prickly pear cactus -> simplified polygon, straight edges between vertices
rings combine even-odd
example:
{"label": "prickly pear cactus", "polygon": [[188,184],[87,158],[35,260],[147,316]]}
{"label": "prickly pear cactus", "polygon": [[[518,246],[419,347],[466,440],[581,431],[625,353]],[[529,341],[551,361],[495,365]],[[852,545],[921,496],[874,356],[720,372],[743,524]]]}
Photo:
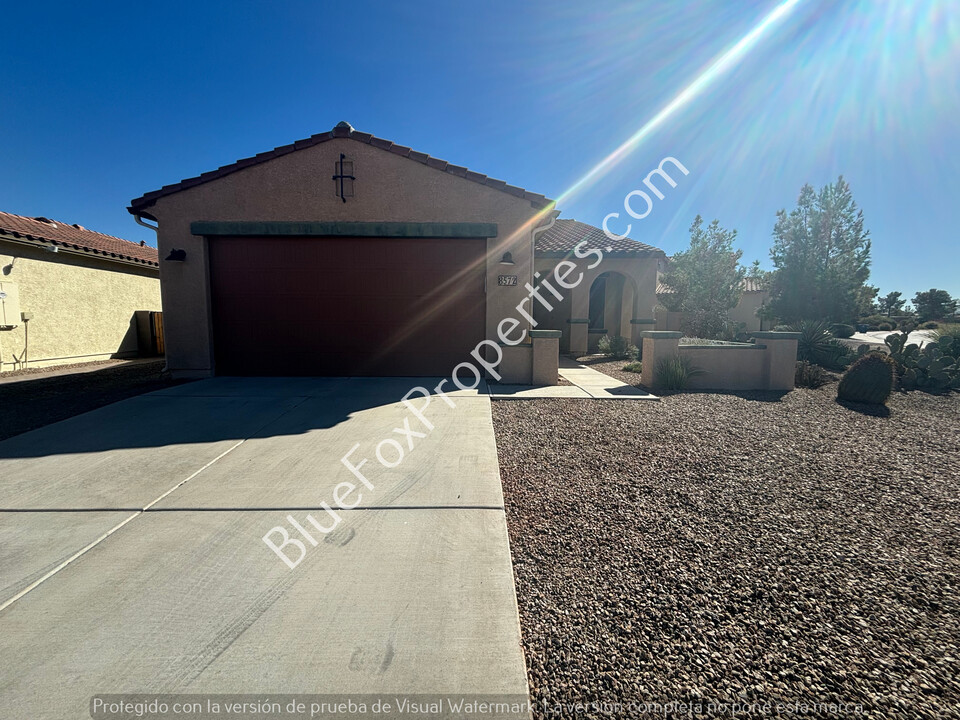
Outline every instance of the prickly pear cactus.
{"label": "prickly pear cactus", "polygon": [[916,344],[906,344],[907,333],[898,333],[887,336],[885,342],[890,351],[890,356],[896,365],[901,387],[904,391],[918,389],[935,393],[947,392],[953,389],[960,389],[960,338],[945,336],[940,337],[937,341],[926,344],[922,349]]}

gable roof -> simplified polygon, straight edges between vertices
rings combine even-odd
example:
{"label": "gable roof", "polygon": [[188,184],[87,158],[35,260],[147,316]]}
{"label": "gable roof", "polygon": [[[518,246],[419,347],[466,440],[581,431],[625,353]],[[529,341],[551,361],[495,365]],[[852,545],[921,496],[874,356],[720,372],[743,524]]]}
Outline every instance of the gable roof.
{"label": "gable roof", "polygon": [[160,198],[225,176],[241,170],[299,150],[310,148],[336,138],[346,138],[367,144],[465,179],[473,181],[529,201],[538,210],[553,202],[544,196],[470,170],[465,167],[455,165],[370,134],[357,131],[348,123],[341,122],[331,130],[235,162],[216,169],[145,194],[131,201],[129,212],[150,217],[149,213],[143,212]]}
{"label": "gable roof", "polygon": [[665,253],[660,249],[629,238],[615,239],[611,238],[601,229],[588,224],[571,219],[557,219],[552,227],[538,235],[536,240],[535,253],[541,256],[565,256],[573,252],[575,246],[586,239],[586,248],[602,248],[606,255],[625,257],[665,257]]}
{"label": "gable roof", "polygon": [[65,248],[91,254],[106,259],[112,259],[155,267],[159,266],[157,249],[141,243],[136,243],[89,230],[77,224],[70,224],[44,218],[30,218],[0,211],[0,240],[5,236],[17,239],[23,239],[46,245]]}

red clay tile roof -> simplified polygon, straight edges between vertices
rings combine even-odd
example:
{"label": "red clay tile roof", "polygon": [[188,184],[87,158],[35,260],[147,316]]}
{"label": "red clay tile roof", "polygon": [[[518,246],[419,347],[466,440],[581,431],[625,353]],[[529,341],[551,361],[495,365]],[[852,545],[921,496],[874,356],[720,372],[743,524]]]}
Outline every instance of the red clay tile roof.
{"label": "red clay tile roof", "polygon": [[0,240],[5,235],[85,252],[108,259],[117,259],[155,267],[159,266],[157,249],[152,247],[92,231],[82,227],[44,218],[30,218],[0,211]]}
{"label": "red clay tile roof", "polygon": [[[766,292],[767,289],[759,279],[753,278],[744,278],[741,284],[742,292]],[[662,282],[658,282],[656,290],[656,294],[672,294],[674,290]]]}
{"label": "red clay tile roof", "polygon": [[373,146],[416,161],[429,166],[527,200],[538,209],[553,202],[544,196],[487,176],[413,150],[409,148],[372,135],[354,130],[348,123],[342,122],[330,131],[318,134],[233,163],[145,194],[131,201],[129,212],[152,217],[143,211],[154,204],[157,199],[225,176],[251,166],[303,149],[323,143],[335,138],[347,138]]}
{"label": "red clay tile roof", "polygon": [[571,219],[557,219],[554,225],[537,237],[535,251],[541,255],[558,255],[571,253],[576,245],[586,240],[585,249],[599,248],[607,254],[615,256],[646,256],[665,257],[665,253],[658,248],[627,238],[611,240],[602,229]]}
{"label": "red clay tile roof", "polygon": [[767,289],[759,278],[749,278],[744,278],[742,285],[743,292],[765,292]]}

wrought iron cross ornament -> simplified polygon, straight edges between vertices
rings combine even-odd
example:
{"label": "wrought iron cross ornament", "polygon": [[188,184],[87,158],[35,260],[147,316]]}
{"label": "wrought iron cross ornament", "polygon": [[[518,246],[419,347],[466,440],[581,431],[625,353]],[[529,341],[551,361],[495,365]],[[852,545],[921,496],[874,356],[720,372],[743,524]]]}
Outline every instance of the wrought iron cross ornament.
{"label": "wrought iron cross ornament", "polygon": [[354,181],[355,177],[351,174],[344,174],[344,168],[345,154],[341,153],[340,158],[336,165],[337,174],[333,175],[333,180],[338,181],[338,195],[345,204],[347,202],[345,193],[344,182],[346,180]]}

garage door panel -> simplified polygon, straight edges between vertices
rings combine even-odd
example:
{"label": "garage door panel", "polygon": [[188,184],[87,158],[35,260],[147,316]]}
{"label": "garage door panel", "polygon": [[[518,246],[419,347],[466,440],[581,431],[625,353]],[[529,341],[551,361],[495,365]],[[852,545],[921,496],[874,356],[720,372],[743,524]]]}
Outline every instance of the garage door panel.
{"label": "garage door panel", "polygon": [[485,239],[333,238],[242,238],[212,238],[209,245],[215,352],[218,374],[262,375],[444,375],[465,358],[485,335]]}

